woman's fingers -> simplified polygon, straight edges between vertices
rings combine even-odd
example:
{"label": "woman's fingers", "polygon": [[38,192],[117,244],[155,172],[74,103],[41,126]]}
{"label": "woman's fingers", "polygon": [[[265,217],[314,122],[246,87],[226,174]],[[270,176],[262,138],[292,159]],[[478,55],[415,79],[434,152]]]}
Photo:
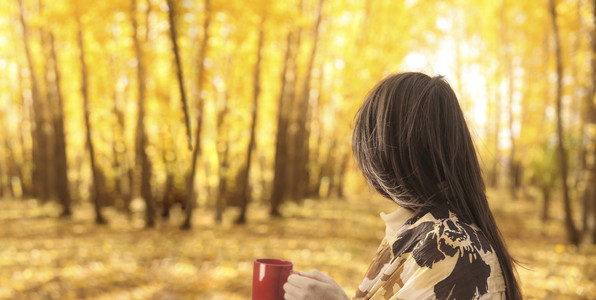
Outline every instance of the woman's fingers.
{"label": "woman's fingers", "polygon": [[300,275],[289,275],[287,284],[295,288],[290,290],[298,291],[299,296],[303,296],[298,299],[307,299],[310,297],[304,297],[306,295],[314,295],[318,294],[322,290],[324,290],[327,283],[308,277]]}
{"label": "woman's fingers", "polygon": [[[308,288],[318,283],[318,280],[306,276],[294,274],[293,274],[288,277],[288,279],[287,283],[288,283],[298,288]],[[305,272],[301,272],[301,274],[303,273]]]}
{"label": "woman's fingers", "polygon": [[283,287],[284,291],[284,296],[285,300],[294,300],[301,299],[302,292],[299,288],[287,282],[286,282]]}
{"label": "woman's fingers", "polygon": [[318,271],[314,271],[308,272],[302,271],[300,272],[296,272],[288,277],[288,280],[284,286],[285,296],[284,296],[286,300],[322,300],[320,299],[333,300],[339,299],[343,300],[348,298],[342,288],[331,278]]}
{"label": "woman's fingers", "polygon": [[309,272],[307,271],[301,271],[299,274],[306,277],[314,279],[320,281],[329,283],[334,282],[334,280],[326,275],[317,270],[314,270]]}

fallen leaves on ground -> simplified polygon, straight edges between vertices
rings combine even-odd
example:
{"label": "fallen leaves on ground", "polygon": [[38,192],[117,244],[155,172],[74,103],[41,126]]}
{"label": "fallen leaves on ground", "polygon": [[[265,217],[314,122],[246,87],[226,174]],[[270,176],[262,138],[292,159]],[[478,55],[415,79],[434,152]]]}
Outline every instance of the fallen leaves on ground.
{"label": "fallen leaves on ground", "polygon": [[[319,269],[337,280],[350,295],[355,291],[384,233],[384,225],[378,215],[382,211],[389,212],[394,208],[388,200],[363,196],[346,199],[306,200],[301,205],[290,203],[284,205],[284,219],[269,219],[266,205],[251,204],[248,216],[249,223],[243,226],[232,225],[237,209],[227,209],[222,224],[213,223],[213,210],[205,206],[196,209],[194,227],[190,232],[178,230],[183,212],[176,208],[169,221],[159,221],[155,229],[143,229],[142,213],[127,217],[107,207],[104,212],[110,223],[106,226],[94,225],[92,206],[84,204],[77,206],[71,219],[58,219],[59,208],[54,203],[40,204],[33,200],[0,199],[0,232],[2,239],[0,250],[0,299],[250,299],[252,265],[254,258],[269,257],[291,260],[297,270]],[[491,204],[512,252],[528,269],[519,268],[525,299],[596,299],[596,247],[578,247],[566,246],[559,216],[544,226],[538,220],[534,200],[498,200],[498,193],[491,193]]]}

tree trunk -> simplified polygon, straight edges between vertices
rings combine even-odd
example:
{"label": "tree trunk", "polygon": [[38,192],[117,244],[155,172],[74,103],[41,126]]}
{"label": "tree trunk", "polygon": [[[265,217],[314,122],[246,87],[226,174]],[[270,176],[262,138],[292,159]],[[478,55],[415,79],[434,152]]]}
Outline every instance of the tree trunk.
{"label": "tree trunk", "polygon": [[178,46],[177,40],[177,36],[175,16],[175,11],[177,8],[175,5],[174,0],[166,0],[169,8],[168,13],[170,25],[170,40],[171,38],[177,72],[177,76],[179,89],[185,121],[185,125],[187,133],[188,148],[192,150],[191,132],[187,101],[184,82],[183,69],[181,62]]}
{"label": "tree trunk", "polygon": [[260,88],[260,78],[262,54],[262,50],[264,42],[264,26],[265,18],[263,15],[259,27],[258,43],[256,55],[257,59],[256,60],[253,81],[253,97],[252,116],[250,136],[245,164],[240,177],[241,182],[240,193],[240,199],[241,209],[240,213],[235,221],[236,224],[242,224],[246,223],[246,216],[247,206],[250,198],[248,186],[249,186],[249,180],[251,165],[252,155],[256,142],[256,126],[258,118],[258,111]]}
{"label": "tree trunk", "polygon": [[[222,139],[220,135],[222,131],[223,122],[228,110],[226,102],[224,105],[224,110],[218,113],[217,129],[218,133],[218,137],[220,140],[217,144],[218,162],[219,160],[218,174],[219,180],[218,187],[218,191],[216,199],[216,204],[215,223],[221,223],[223,219],[223,213],[227,197],[227,177],[229,165],[229,141],[227,136],[221,140]],[[227,102],[227,94],[225,97]]]}
{"label": "tree trunk", "polygon": [[513,76],[512,63],[509,57],[507,61],[508,91],[508,127],[510,135],[510,142],[509,165],[509,185],[510,193],[513,199],[517,199],[518,177],[518,163],[516,157],[516,143],[515,134],[513,126],[514,122],[513,103],[513,83],[514,81]]}
{"label": "tree trunk", "polygon": [[13,184],[13,178],[18,178],[22,186],[22,176],[19,171],[21,167],[20,167],[15,159],[15,154],[13,149],[14,145],[11,144],[8,139],[3,139],[3,145],[7,152],[5,159],[5,164],[4,168],[0,168],[0,170],[5,170],[6,174],[6,183],[7,187],[10,192],[10,197],[22,197],[22,191],[18,193],[18,190],[15,190],[15,184]]}
{"label": "tree trunk", "polygon": [[[42,103],[41,110],[41,116],[43,120],[42,134],[44,135],[46,146],[42,150],[45,158],[44,167],[45,172],[43,175],[47,191],[48,199],[52,199],[56,197],[56,168],[55,151],[54,121],[56,106],[56,98],[55,79],[53,75],[53,61],[50,48],[49,33],[41,27],[39,30],[40,44],[44,60],[42,63],[45,76],[42,76],[40,81],[41,87],[45,87],[45,97],[39,97]],[[43,4],[41,0],[38,0],[38,13],[43,15]]]}
{"label": "tree trunk", "polygon": [[[230,87],[226,86],[220,101],[222,102],[221,107],[217,113],[216,127],[217,133],[217,152],[219,165],[218,168],[218,174],[219,180],[216,201],[215,223],[221,223],[223,219],[223,212],[226,204],[227,196],[227,189],[229,161],[229,148],[230,144],[228,130],[225,130],[223,126],[226,122],[227,115],[229,111],[228,101],[229,97],[228,92]],[[230,55],[227,59],[225,70],[226,81],[229,82],[233,81],[231,75],[230,77],[232,62],[232,58]]]}
{"label": "tree trunk", "polygon": [[350,152],[351,151],[345,151],[344,155],[343,155],[339,170],[339,171],[336,177],[338,178],[337,189],[337,194],[339,198],[343,198],[345,193],[345,187],[346,171],[351,157]]}
{"label": "tree trunk", "polygon": [[[585,188],[580,184],[586,181],[584,177],[586,168],[585,154],[586,152],[584,138],[584,132],[586,121],[586,117],[585,113],[587,110],[583,108],[582,98],[583,91],[586,87],[578,78],[582,75],[578,72],[583,68],[584,63],[577,60],[573,60],[570,64],[571,70],[571,78],[573,78],[573,82],[571,102],[573,103],[572,114],[579,116],[579,128],[580,130],[577,150],[571,155],[576,154],[575,159],[578,165],[571,171],[573,179],[572,189],[574,189],[578,198],[582,200],[581,221],[582,226],[580,231],[585,231],[586,227],[587,213],[587,207],[582,196]],[[583,31],[584,26],[581,12],[582,8],[582,1],[576,1],[575,8],[574,25],[577,26],[577,34],[573,38],[572,46],[571,50],[570,57],[576,57],[580,51],[581,47],[581,41],[580,37],[585,34]]]}
{"label": "tree trunk", "polygon": [[[596,245],[596,102],[596,27],[592,27],[591,38],[592,55],[591,60],[592,79],[590,92],[586,99],[586,130],[587,136],[585,140],[586,146],[586,188],[583,196],[589,204],[585,209],[589,209],[589,214],[586,221],[586,227],[588,235],[588,242]],[[592,5],[594,26],[596,26],[596,0],[592,0]]]}
{"label": "tree trunk", "polygon": [[[16,196],[11,186],[11,178],[13,177],[11,165],[12,162],[8,159],[11,159],[11,155],[9,154],[4,157],[0,159],[0,174],[0,197],[5,197],[12,198]],[[8,149],[6,149],[7,152],[12,152]]]}
{"label": "tree trunk", "polygon": [[23,37],[25,54],[30,74],[33,119],[32,132],[32,139],[33,145],[32,149],[33,163],[33,195],[43,201],[49,200],[50,194],[50,187],[47,178],[47,165],[49,161],[47,154],[48,143],[46,134],[44,130],[46,122],[43,115],[45,111],[45,106],[39,90],[39,81],[36,74],[32,57],[28,42],[29,38],[29,31],[24,16],[25,14],[23,0],[18,0],[19,8],[19,17],[23,32]]}
{"label": "tree trunk", "polygon": [[66,146],[64,126],[64,108],[61,90],[61,80],[57,57],[55,49],[55,42],[53,33],[49,33],[50,61],[53,68],[54,78],[53,86],[54,96],[56,103],[51,104],[55,110],[53,119],[55,142],[55,171],[57,195],[62,206],[61,216],[70,216],[72,213],[70,206],[71,200],[67,175],[68,169],[66,150]]}
{"label": "tree trunk", "polygon": [[518,164],[516,156],[516,143],[514,127],[514,120],[515,118],[513,110],[514,86],[512,59],[509,53],[507,60],[508,94],[507,92],[508,106],[507,105],[508,113],[508,127],[510,138],[509,166],[509,187],[511,196],[513,199],[517,199],[518,177]]}
{"label": "tree trunk", "polygon": [[[324,154],[329,155],[329,147],[326,150],[322,147],[323,143],[323,123],[321,120],[321,114],[320,110],[321,106],[321,97],[322,75],[319,78],[319,83],[317,89],[317,96],[312,104],[310,120],[311,136],[317,142],[310,147],[314,150],[310,154],[309,158],[313,168],[311,168],[311,180],[312,184],[309,188],[307,198],[314,198],[318,199],[320,194],[321,182],[322,182],[327,161]],[[335,137],[331,137],[333,144]],[[326,144],[328,144],[326,140]]]}
{"label": "tree trunk", "polygon": [[[113,143],[113,167],[116,172],[116,190],[122,199],[123,210],[130,216],[130,204],[132,200],[133,183],[132,172],[132,166],[128,159],[128,149],[125,136],[125,117],[123,109],[126,105],[126,99],[123,95],[127,94],[126,90],[121,93],[119,93],[115,83],[113,89],[113,95],[112,112],[116,118],[117,123],[112,129],[114,138]],[[114,56],[110,56],[110,72],[116,79],[118,76],[118,71],[115,66],[115,60]],[[112,81],[117,84],[117,79]]]}
{"label": "tree trunk", "polygon": [[146,152],[147,142],[147,138],[144,126],[145,110],[145,96],[146,88],[145,75],[144,55],[138,35],[137,10],[137,4],[136,0],[131,0],[131,6],[130,11],[133,30],[133,36],[134,48],[137,60],[138,111],[136,127],[135,157],[136,169],[140,174],[140,193],[145,202],[146,206],[145,213],[146,227],[151,227],[155,226],[154,216],[155,210],[151,192],[150,177],[151,179],[151,165]]}
{"label": "tree trunk", "polygon": [[[283,185],[285,197],[295,200],[298,199],[297,183],[298,179],[298,148],[296,135],[298,130],[298,112],[297,95],[298,75],[299,71],[298,64],[298,57],[300,53],[300,49],[302,32],[301,28],[297,27],[294,31],[290,47],[290,54],[287,61],[287,68],[288,72],[284,89],[286,100],[285,106],[287,122],[286,128],[284,134],[288,135],[285,139],[287,144],[284,148],[286,152],[286,160],[282,163],[286,164]],[[304,10],[304,1],[300,0],[298,4],[299,13],[302,14]]]}
{"label": "tree trunk", "polygon": [[[332,137],[332,140],[326,153],[323,160],[321,160],[321,166],[317,178],[317,182],[315,190],[315,196],[318,197],[322,196],[326,198],[330,196],[332,178],[335,174],[336,157],[335,154],[337,153],[336,148],[336,137]],[[322,191],[321,189],[324,182],[326,185],[324,191],[325,191],[324,195],[321,195]]]}
{"label": "tree trunk", "polygon": [[181,228],[185,230],[190,229],[191,225],[194,195],[194,185],[196,170],[197,170],[196,166],[199,154],[201,153],[201,136],[204,108],[204,102],[202,90],[203,89],[205,73],[204,62],[208,50],[209,32],[211,13],[211,5],[210,0],[205,0],[205,14],[203,26],[203,38],[199,52],[199,61],[197,81],[197,87],[199,95],[198,108],[199,113],[197,119],[197,127],[195,135],[195,147],[192,154],[192,161],[190,173],[187,179],[186,202],[186,216]]}
{"label": "tree trunk", "polygon": [[562,187],[564,211],[565,213],[565,224],[568,241],[576,246],[579,242],[579,238],[573,219],[573,215],[571,206],[567,180],[568,175],[567,154],[564,142],[562,119],[562,82],[563,70],[560,45],[559,29],[556,20],[555,0],[549,0],[549,5],[553,29],[554,41],[556,60],[556,69],[557,77],[555,102],[556,106],[557,128],[558,146],[557,144],[558,152],[559,170]]}
{"label": "tree trunk", "polygon": [[543,199],[543,203],[541,215],[541,219],[543,223],[549,220],[550,216],[549,212],[551,188],[545,185],[541,187],[541,188]]}
{"label": "tree trunk", "polygon": [[313,30],[313,45],[308,60],[306,72],[301,91],[301,100],[297,103],[296,116],[297,133],[293,135],[296,154],[294,159],[295,185],[293,189],[294,193],[293,197],[297,200],[304,198],[309,190],[310,182],[310,171],[309,162],[310,142],[309,111],[310,107],[309,103],[310,99],[310,83],[319,40],[319,32],[322,16],[322,10],[323,0],[319,0],[317,5],[316,18]]}
{"label": "tree trunk", "polygon": [[[20,149],[19,154],[22,159],[18,166],[17,171],[21,180],[22,194],[23,198],[35,197],[34,184],[35,179],[34,174],[30,169],[26,167],[26,161],[35,161],[32,148],[30,154],[25,147],[25,135],[30,134],[31,138],[35,139],[35,133],[31,126],[27,132],[23,127],[19,132],[19,139]],[[29,106],[24,96],[24,89],[23,85],[24,79],[20,71],[18,73],[18,83],[19,87],[18,92],[23,119],[27,119],[34,123],[33,117],[31,115],[31,110],[27,108]],[[22,67],[18,64],[18,70],[23,70]]]}
{"label": "tree trunk", "polygon": [[281,89],[278,104],[277,127],[274,166],[274,174],[272,192],[270,199],[270,211],[269,213],[271,217],[281,217],[279,207],[283,200],[286,189],[286,168],[288,154],[287,149],[288,108],[289,102],[288,90],[293,87],[289,87],[288,76],[288,70],[292,60],[292,47],[294,36],[293,32],[288,32],[287,41],[283,67],[281,75]]}
{"label": "tree trunk", "polygon": [[[116,118],[117,122],[112,128],[113,140],[112,148],[113,154],[113,162],[112,166],[116,173],[115,183],[116,187],[115,189],[122,201],[121,205],[124,211],[128,214],[130,213],[130,208],[132,184],[128,176],[128,172],[130,168],[126,153],[128,152],[125,139],[124,130],[125,126],[124,117],[124,113],[122,110],[125,104],[121,102],[124,101],[118,92],[116,85],[113,88],[113,95],[112,112]],[[110,60],[110,73],[117,77],[117,72],[114,66],[114,57],[112,56]]]}
{"label": "tree trunk", "polygon": [[[8,155],[7,155],[0,157],[0,198],[7,197],[11,197],[9,190],[9,184],[11,176],[8,164]],[[2,140],[3,140],[4,136],[0,136],[0,149],[2,149],[4,144]],[[1,113],[0,115],[2,117],[3,117]],[[6,158],[6,163],[5,161]]]}
{"label": "tree trunk", "polygon": [[95,210],[95,220],[96,224],[106,224],[107,222],[102,215],[99,203],[98,171],[95,160],[95,155],[93,142],[91,136],[92,129],[90,124],[88,86],[88,75],[85,60],[85,53],[83,36],[82,25],[79,15],[77,18],[77,32],[78,44],[80,51],[81,77],[82,82],[81,85],[81,89],[84,105],[84,119],[86,130],[86,142],[89,152],[92,175],[92,188],[93,192],[91,195]]}
{"label": "tree trunk", "polygon": [[[554,169],[553,171],[541,172],[537,174],[538,185],[543,189],[548,192],[548,201],[543,202],[543,214],[548,220],[550,217],[550,212],[552,204],[552,201],[550,201],[551,196],[556,185],[557,179],[556,171]],[[548,70],[548,63],[550,55],[550,37],[547,35],[544,36],[542,49],[543,57],[543,62]],[[552,93],[549,88],[544,88],[543,91],[543,95],[542,95],[544,99],[549,99]],[[556,165],[556,153],[548,155],[548,160]],[[542,117],[540,122],[545,122],[546,118],[546,111],[548,108],[548,106],[544,106],[544,111],[541,112]],[[543,143],[544,151],[552,151],[549,149],[548,143]],[[543,191],[543,197],[545,196]]]}
{"label": "tree trunk", "polygon": [[499,140],[500,125],[501,103],[497,88],[495,91],[494,103],[495,107],[495,113],[493,121],[494,123],[494,133],[493,137],[494,141],[494,155],[491,168],[490,174],[490,179],[489,183],[492,188],[498,188],[499,184],[499,178],[500,174],[499,170],[500,158],[500,138]]}
{"label": "tree trunk", "polygon": [[[176,13],[177,7],[173,0],[167,0],[168,8],[169,6],[168,14],[170,26],[170,37],[172,44],[172,50],[174,54],[177,80],[181,99],[183,112],[185,120],[185,125],[187,136],[188,149],[192,149],[192,143],[190,121],[188,110],[186,91],[184,81],[183,71],[177,39],[176,20]],[[170,192],[173,181],[173,174],[169,173],[168,175],[166,186],[166,193],[163,198],[164,204],[164,209],[161,217],[168,218],[169,216],[170,203],[168,193]],[[187,205],[187,213],[192,206]]]}
{"label": "tree trunk", "polygon": [[227,173],[229,165],[228,158],[229,148],[229,144],[230,143],[226,142],[222,153],[218,152],[218,156],[220,160],[220,163],[218,171],[219,181],[218,185],[218,189],[216,201],[216,211],[214,219],[216,223],[221,223],[223,219],[223,213],[226,203],[227,197]]}
{"label": "tree trunk", "polygon": [[[507,27],[508,23],[506,13],[507,9],[505,1],[503,1],[500,8],[500,13],[501,23],[500,32],[501,40],[504,45],[503,53],[502,53],[505,66],[505,72],[508,82],[507,95],[508,105],[507,109],[508,115],[508,128],[510,136],[510,145],[508,172],[508,188],[513,199],[517,198],[517,179],[516,143],[514,130],[513,126],[514,122],[513,103],[514,94],[513,61],[512,63],[511,43],[509,35],[509,28]],[[497,118],[501,118],[497,114]]]}
{"label": "tree trunk", "polygon": [[[216,223],[221,223],[223,219],[223,213],[228,195],[227,194],[228,177],[229,159],[229,142],[230,141],[226,140],[218,143],[218,158],[219,162],[218,173],[219,180],[218,184],[218,188],[216,200],[216,210],[214,219]],[[218,126],[218,133],[221,127],[222,126]]]}
{"label": "tree trunk", "polygon": [[[168,169],[166,179],[165,188],[162,200],[162,212],[161,217],[164,219],[168,219],[170,215],[169,211],[172,203],[173,194],[174,174],[169,170]],[[166,161],[165,160],[164,158],[165,163],[168,164],[170,163]]]}

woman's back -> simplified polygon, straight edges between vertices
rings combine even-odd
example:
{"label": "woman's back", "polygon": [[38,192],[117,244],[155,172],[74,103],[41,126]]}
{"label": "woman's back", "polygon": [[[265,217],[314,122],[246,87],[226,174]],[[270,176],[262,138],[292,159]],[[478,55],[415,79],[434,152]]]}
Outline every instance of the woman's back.
{"label": "woman's back", "polygon": [[[433,77],[420,73],[410,72],[391,75],[381,81],[369,92],[355,118],[352,145],[354,157],[367,182],[385,197],[396,203],[399,207],[395,213],[383,216],[387,225],[385,238],[354,299],[522,299],[515,273],[513,261],[504,243],[486,199],[485,187],[472,138],[455,94],[447,82],[440,76]],[[322,274],[315,272],[289,278],[289,296],[285,299],[346,299],[345,294],[333,280]]]}
{"label": "woman's back", "polygon": [[[423,73],[410,72],[390,75],[378,83],[369,93],[356,116],[352,140],[353,153],[365,178],[377,191],[403,208],[413,211],[434,211],[445,216],[418,228],[414,228],[393,246],[394,255],[399,258],[399,249],[407,249],[401,256],[412,254],[410,261],[416,261],[419,271],[435,278],[445,275],[445,281],[431,287],[436,290],[435,297],[441,299],[468,299],[470,295],[479,295],[491,290],[492,285],[477,284],[471,279],[484,276],[482,259],[486,258],[493,266],[491,270],[501,269],[493,291],[500,292],[502,287],[506,287],[506,299],[520,299],[521,295],[514,272],[513,261],[504,244],[486,198],[485,187],[472,138],[456,95],[447,82],[440,76],[431,77]],[[452,260],[453,274],[437,274],[434,261],[443,256],[447,258],[458,256],[462,259]],[[420,288],[404,283],[394,299],[419,299],[412,295],[401,297],[400,293],[410,293]],[[455,294],[466,290],[471,289],[457,298]],[[436,238],[436,245],[430,244]],[[438,264],[447,264],[441,260]],[[404,261],[405,271],[408,266]],[[450,283],[457,278],[455,284]],[[417,279],[416,284],[422,286]]]}
{"label": "woman's back", "polygon": [[[381,215],[387,224],[386,235],[353,299],[505,299],[505,285],[497,256],[484,234],[474,225],[464,223],[446,204],[415,214],[403,208],[389,215]],[[396,214],[403,222],[396,221]],[[411,217],[403,223],[405,217]]]}

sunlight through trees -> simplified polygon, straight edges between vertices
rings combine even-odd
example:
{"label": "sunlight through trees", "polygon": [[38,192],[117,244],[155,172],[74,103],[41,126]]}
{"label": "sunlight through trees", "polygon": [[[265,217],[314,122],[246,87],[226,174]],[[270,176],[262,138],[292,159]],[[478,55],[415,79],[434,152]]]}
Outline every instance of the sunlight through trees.
{"label": "sunlight through trees", "polygon": [[475,134],[487,181],[493,187],[507,188],[513,198],[525,197],[533,187],[542,194],[541,217],[546,223],[551,210],[564,207],[568,243],[596,242],[596,111],[594,102],[596,79],[596,3],[585,0],[515,1],[440,1],[324,0],[268,1],[175,0],[81,1],[14,0],[0,2],[0,121],[5,131],[0,137],[0,191],[5,198],[36,198],[43,202],[58,201],[66,218],[80,202],[94,202],[97,224],[108,223],[101,210],[110,206],[127,213],[132,205],[142,205],[147,227],[155,226],[157,214],[167,217],[172,206],[181,205],[185,210],[184,230],[192,227],[193,207],[213,207],[215,222],[220,222],[227,207],[241,207],[236,223],[246,223],[251,203],[267,204],[270,217],[281,217],[285,202],[345,195],[365,187],[353,172],[349,141],[352,118],[363,96],[373,83],[389,73],[412,70],[445,75],[455,88]]}

